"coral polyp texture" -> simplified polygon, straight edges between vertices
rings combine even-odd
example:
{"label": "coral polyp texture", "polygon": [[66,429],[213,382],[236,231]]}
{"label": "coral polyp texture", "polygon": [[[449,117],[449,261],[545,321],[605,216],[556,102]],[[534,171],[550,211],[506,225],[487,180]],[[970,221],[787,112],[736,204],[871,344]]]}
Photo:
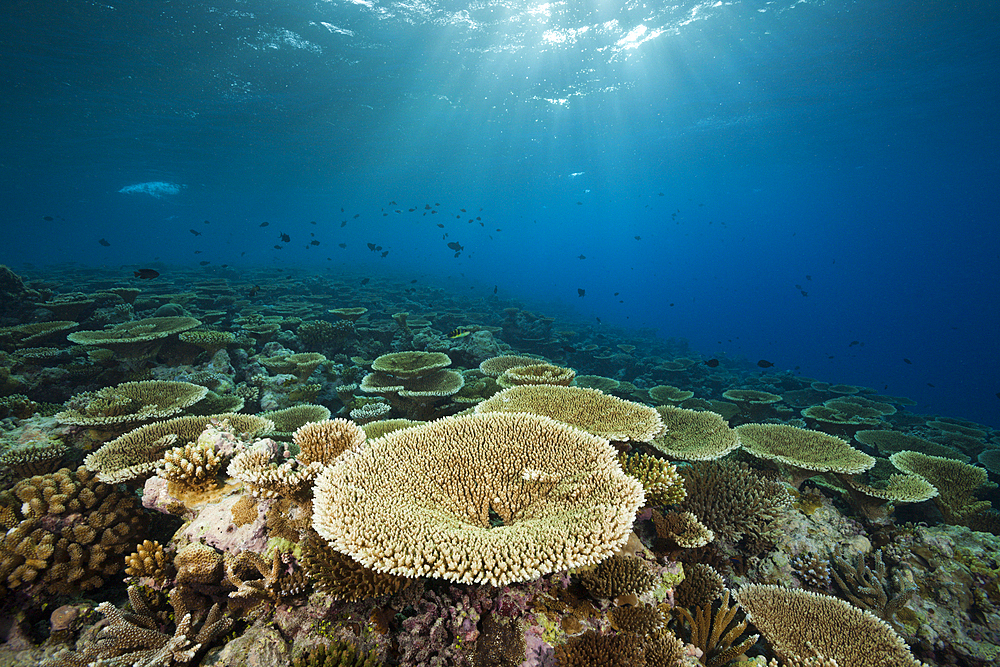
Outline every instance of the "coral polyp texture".
{"label": "coral polyp texture", "polygon": [[493,413],[445,418],[419,426],[392,432],[344,455],[316,479],[313,526],[335,549],[376,571],[411,577],[427,576],[465,583],[505,584],[536,579],[543,574],[598,562],[616,552],[627,540],[637,510],[643,501],[642,484],[622,473],[608,441],[545,417],[523,413]]}
{"label": "coral polyp texture", "polygon": [[749,619],[771,644],[779,655],[788,660],[802,660],[818,655],[834,660],[839,667],[928,667],[913,657],[903,639],[886,623],[874,615],[835,597],[801,590],[786,589],[772,585],[749,585],[740,589],[736,596],[740,605],[747,613]]}
{"label": "coral polyp texture", "polygon": [[124,555],[132,550],[144,531],[141,508],[137,498],[98,481],[93,473],[82,466],[74,471],[64,467],[56,472],[21,481],[10,490],[21,503],[20,508],[13,508],[13,518],[17,521],[0,540],[0,598],[5,593],[18,592],[30,597],[61,594],[70,595],[98,588],[125,567]]}
{"label": "coral polyp texture", "polygon": [[208,388],[187,382],[151,380],[125,383],[72,397],[70,403],[79,407],[57,413],[56,418],[63,423],[85,426],[108,426],[120,424],[134,424],[172,417],[204,398],[208,392]]}
{"label": "coral polyp texture", "polygon": [[609,440],[647,442],[662,431],[663,425],[659,413],[653,408],[605,394],[595,389],[554,385],[521,385],[508,388],[477,404],[475,410],[477,414],[525,412],[549,417]]}

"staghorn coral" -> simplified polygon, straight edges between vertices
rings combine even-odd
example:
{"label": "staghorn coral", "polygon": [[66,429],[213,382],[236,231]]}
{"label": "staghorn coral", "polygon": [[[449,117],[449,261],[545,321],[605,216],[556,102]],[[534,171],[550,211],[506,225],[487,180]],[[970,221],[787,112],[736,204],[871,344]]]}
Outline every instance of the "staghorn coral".
{"label": "staghorn coral", "polygon": [[739,436],[743,450],[758,458],[777,462],[785,466],[791,473],[793,487],[798,488],[804,480],[818,473],[831,472],[843,474],[859,474],[875,465],[875,459],[851,447],[846,441],[828,434],[781,424],[743,424],[735,429]]}
{"label": "staghorn coral", "polygon": [[58,442],[50,441],[48,442],[31,442],[24,445],[12,447],[0,453],[0,471],[6,469],[17,479],[46,474],[58,469],[60,461],[72,450]]}
{"label": "staghorn coral", "polygon": [[222,467],[223,456],[216,447],[213,433],[209,430],[207,438],[205,432],[195,441],[167,450],[158,464],[157,474],[168,480],[168,490],[171,495],[176,497],[181,494],[181,489],[198,492],[209,490],[217,486],[217,476]]}
{"label": "staghorn coral", "polygon": [[648,591],[658,583],[661,577],[644,559],[634,556],[620,555],[616,554],[598,564],[592,568],[579,572],[579,579],[590,595],[595,598],[613,599],[623,595],[634,594],[638,595]]}
{"label": "staghorn coral", "polygon": [[68,402],[74,406],[56,414],[56,419],[64,423],[83,426],[108,426],[129,425],[171,417],[201,400],[209,392],[206,387],[186,382],[172,381],[148,380],[120,384],[116,386],[76,395]]}
{"label": "staghorn coral", "polygon": [[892,594],[892,585],[888,577],[881,549],[874,551],[874,570],[867,565],[864,554],[858,553],[855,563],[850,562],[839,553],[831,554],[831,560],[834,566],[828,573],[827,584],[832,577],[842,597],[858,608],[871,612],[891,625],[895,626],[894,614],[910,599],[916,589],[912,584],[905,584]]}
{"label": "staghorn coral", "polygon": [[[281,451],[280,444],[268,439],[259,441],[237,453],[230,461],[226,472],[232,477],[241,481],[254,497],[270,498],[281,497],[306,500],[311,490],[313,482],[324,465],[316,460],[305,465],[297,459],[288,457],[288,450]],[[281,457],[280,463],[274,461],[275,457]]]}
{"label": "staghorn coral", "polygon": [[84,459],[85,467],[97,474],[99,480],[110,483],[117,483],[146,478],[154,472],[158,461],[167,448],[196,440],[211,422],[228,422],[232,431],[248,437],[274,427],[272,421],[257,416],[233,413],[211,416],[196,416],[180,417],[139,427],[107,443]]}
{"label": "staghorn coral", "polygon": [[297,328],[296,332],[303,344],[312,349],[319,349],[327,347],[334,349],[340,349],[348,339],[356,334],[353,324],[346,320],[331,322],[323,320],[309,320],[301,323]]}
{"label": "staghorn coral", "polygon": [[[225,554],[223,558],[225,570],[225,582],[237,589],[229,594],[231,598],[276,602],[282,599],[300,594],[306,590],[305,577],[301,569],[297,568],[290,554],[284,554],[274,549],[270,564],[260,555],[251,551],[243,551],[235,555]],[[243,579],[241,571],[259,574],[262,578]]]}
{"label": "staghorn coral", "polygon": [[191,664],[216,639],[232,627],[232,619],[225,617],[219,604],[213,605],[205,616],[199,630],[195,633],[193,613],[187,606],[179,589],[174,589],[169,596],[176,625],[172,635],[157,630],[159,623],[135,586],[128,588],[129,599],[136,613],[127,613],[104,601],[96,609],[107,618],[107,624],[99,631],[95,640],[76,653],[63,651],[44,663],[42,667],[82,667],[86,665],[100,665],[104,667],[168,667]]}
{"label": "staghorn coral", "polygon": [[557,385],[524,385],[507,388],[478,404],[475,409],[476,414],[525,412],[552,418],[601,437],[617,441],[648,441],[662,431],[662,421],[657,411],[650,407],[605,394],[597,390],[578,387],[565,387]]}
{"label": "staghorn coral", "polygon": [[596,563],[618,550],[625,542],[643,495],[641,484],[622,473],[609,442],[545,417],[523,413],[497,413],[451,417],[393,432],[344,455],[320,475],[316,482],[313,526],[333,547],[375,570],[407,576],[429,576],[464,582],[489,582],[495,585],[534,579],[547,572]]}
{"label": "staghorn coral", "polygon": [[674,611],[679,620],[687,627],[691,643],[702,651],[702,663],[709,667],[722,667],[742,654],[757,642],[759,635],[752,635],[740,639],[748,625],[747,619],[735,621],[740,606],[734,604],[730,605],[730,590],[724,589],[718,608],[712,605],[698,606],[693,615],[687,608],[675,607]]}
{"label": "staghorn coral", "polygon": [[92,473],[81,467],[74,471],[66,468],[53,473],[24,480],[15,485],[11,492],[22,504],[20,508],[11,508],[16,522],[0,540],[0,593],[15,591],[40,598],[50,595],[71,595],[101,587],[107,578],[119,573],[124,565],[123,555],[133,547],[144,531],[138,499],[99,482]]}
{"label": "staghorn coral", "polygon": [[841,667],[927,667],[913,657],[902,638],[888,625],[876,616],[835,597],[801,590],[784,589],[778,586],[753,584],[743,587],[735,594],[740,606],[746,611],[748,618],[770,643],[777,654],[784,660],[804,660],[818,654],[835,661]]}
{"label": "staghorn coral", "polygon": [[677,471],[675,466],[666,461],[644,454],[619,454],[618,459],[625,473],[639,480],[643,485],[646,500],[648,505],[666,506],[681,502],[686,495],[683,480]]}
{"label": "staghorn coral", "polygon": [[378,572],[364,566],[329,546],[314,530],[308,530],[302,544],[302,564],[307,575],[314,583],[316,588],[329,594],[336,599],[350,601],[392,595],[408,587],[414,580],[409,578]]}
{"label": "staghorn coral", "polygon": [[635,667],[646,664],[642,644],[635,635],[627,633],[623,634],[601,635],[592,630],[588,630],[581,635],[570,637],[566,643],[554,648],[557,667]]}
{"label": "staghorn coral", "polygon": [[646,604],[640,604],[636,606],[620,606],[611,608],[607,613],[611,626],[615,631],[633,633],[645,636],[654,634],[664,627],[664,617],[657,607]]}
{"label": "staghorn coral", "polygon": [[763,477],[743,464],[724,461],[697,462],[681,469],[686,484],[687,498],[677,507],[681,511],[690,511],[718,538],[735,544],[747,538],[755,542],[771,541],[778,526],[781,515],[791,503],[790,497],[781,485]]}
{"label": "staghorn coral", "polygon": [[736,433],[719,414],[708,411],[697,411],[673,406],[661,405],[656,408],[663,422],[664,431],[652,439],[652,445],[669,458],[690,461],[701,461],[721,458],[739,447],[740,441]]}
{"label": "staghorn coral", "polygon": [[691,564],[683,563],[684,579],[674,588],[674,600],[677,607],[692,608],[702,606],[711,606],[714,600],[720,596],[725,588],[725,584],[723,578],[712,566],[705,563],[697,563]]}

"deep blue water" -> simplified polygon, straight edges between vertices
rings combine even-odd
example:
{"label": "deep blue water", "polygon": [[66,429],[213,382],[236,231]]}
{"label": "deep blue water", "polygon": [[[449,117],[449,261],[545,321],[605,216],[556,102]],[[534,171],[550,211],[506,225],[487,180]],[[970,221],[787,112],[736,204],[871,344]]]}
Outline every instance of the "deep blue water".
{"label": "deep blue water", "polygon": [[[15,268],[70,261],[129,269],[153,260],[194,265],[204,258],[233,265],[296,266],[468,277],[499,288],[501,295],[570,305],[594,323],[656,328],[663,337],[685,337],[701,354],[741,354],[831,382],[860,384],[918,400],[917,410],[961,417],[1000,427],[1000,214],[1000,7],[997,3],[800,1],[766,2],[461,2],[151,1],[7,0],[0,23],[2,262]],[[177,194],[129,194],[121,189],[151,181],[179,185]],[[384,259],[364,247],[370,241],[391,249]],[[445,244],[452,240],[465,247],[458,259]],[[275,250],[282,231],[293,239]]]}

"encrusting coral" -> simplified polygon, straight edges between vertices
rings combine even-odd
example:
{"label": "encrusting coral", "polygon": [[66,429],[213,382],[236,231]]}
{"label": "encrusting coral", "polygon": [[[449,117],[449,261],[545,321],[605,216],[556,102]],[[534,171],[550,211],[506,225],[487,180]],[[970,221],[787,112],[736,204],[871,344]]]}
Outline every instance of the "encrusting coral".
{"label": "encrusting coral", "polygon": [[429,576],[467,583],[489,582],[495,585],[535,579],[548,572],[599,562],[619,549],[628,538],[637,510],[644,500],[641,483],[623,474],[608,441],[544,417],[522,413],[494,413],[451,417],[390,433],[342,456],[316,479],[313,526],[333,547],[374,570],[412,577]]}
{"label": "encrusting coral", "polygon": [[508,388],[477,404],[475,410],[476,414],[525,412],[548,417],[609,440],[647,442],[662,431],[663,425],[659,413],[653,408],[605,394],[595,389],[554,385],[521,385]]}

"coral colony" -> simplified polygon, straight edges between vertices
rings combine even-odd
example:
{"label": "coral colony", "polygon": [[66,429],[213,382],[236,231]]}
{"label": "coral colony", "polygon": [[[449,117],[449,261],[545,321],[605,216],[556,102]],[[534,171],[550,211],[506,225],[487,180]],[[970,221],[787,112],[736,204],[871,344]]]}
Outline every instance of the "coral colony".
{"label": "coral colony", "polygon": [[[93,270],[61,277],[77,291],[64,292],[1,267],[0,272],[0,436],[0,597],[4,664],[58,667],[211,665],[594,666],[917,667],[921,665],[992,665],[1000,658],[1000,523],[991,504],[1000,434],[971,422],[909,413],[910,400],[769,370],[741,359],[697,359],[682,341],[636,339],[530,312],[513,302],[468,300],[390,281],[329,280],[294,271],[266,309],[252,300],[266,276],[207,279],[178,270],[131,287]],[[143,183],[121,190],[157,197],[181,191],[171,183]]]}

